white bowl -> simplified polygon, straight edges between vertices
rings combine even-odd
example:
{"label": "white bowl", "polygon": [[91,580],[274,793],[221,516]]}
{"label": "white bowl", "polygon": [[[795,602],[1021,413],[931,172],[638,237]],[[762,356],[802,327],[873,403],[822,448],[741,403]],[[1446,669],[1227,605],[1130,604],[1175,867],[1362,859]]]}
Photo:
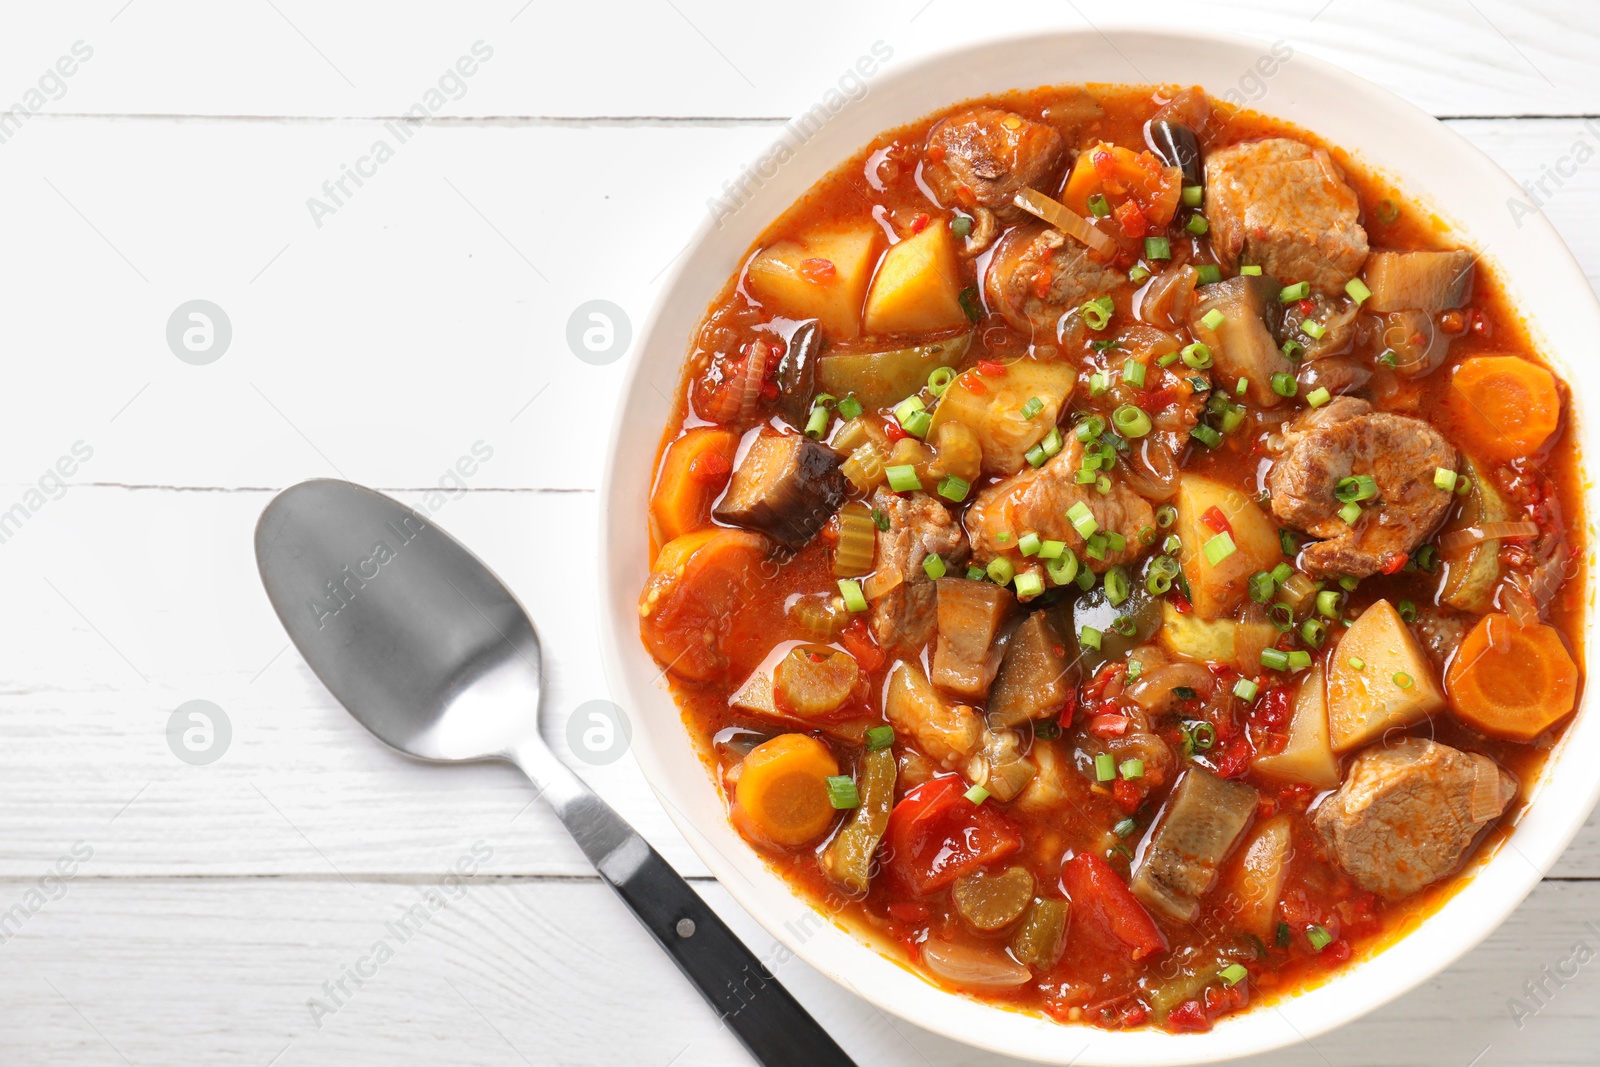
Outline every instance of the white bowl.
{"label": "white bowl", "polygon": [[[866,95],[849,103],[801,145],[787,130],[746,178],[747,200],[718,221],[708,218],[664,283],[631,357],[602,490],[601,567],[603,655],[613,695],[633,718],[633,753],[673,820],[728,891],[790,951],[879,1007],[922,1027],[993,1052],[1063,1065],[1202,1064],[1259,1053],[1324,1033],[1393,1000],[1437,973],[1477,944],[1510,914],[1578,832],[1600,793],[1600,716],[1582,711],[1532,790],[1533,800],[1508,840],[1459,892],[1396,945],[1297,996],[1224,1019],[1210,1033],[1174,1035],[1149,1030],[1111,1033],[998,1008],[935,987],[815,912],[730,828],[719,796],[638,633],[637,600],[648,570],[646,514],[654,461],[694,329],[760,232],[815,182],[878,134],[969,98],[1053,83],[1130,82],[1130,64],[1160,83],[1192,84],[1308,129],[1397,181],[1412,202],[1425,201],[1496,268],[1530,325],[1533,340],[1574,387],[1575,405],[1583,408],[1599,371],[1587,356],[1600,332],[1600,306],[1577,263],[1543,215],[1510,211],[1525,196],[1504,172],[1454,132],[1414,106],[1352,74],[1298,53],[1272,63],[1273,45],[1229,36],[1130,30],[1050,32],[974,45],[902,64],[892,60],[868,84]],[[1587,419],[1576,419],[1574,431],[1590,446],[1595,432]],[[1594,663],[1594,626],[1585,624],[1585,660]],[[1586,485],[1588,514],[1597,514],[1594,488]]]}

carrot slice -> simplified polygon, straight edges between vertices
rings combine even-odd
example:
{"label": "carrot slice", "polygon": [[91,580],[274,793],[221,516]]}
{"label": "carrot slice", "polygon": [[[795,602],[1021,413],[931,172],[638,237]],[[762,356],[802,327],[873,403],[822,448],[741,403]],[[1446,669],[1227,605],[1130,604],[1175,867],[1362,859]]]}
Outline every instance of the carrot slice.
{"label": "carrot slice", "polygon": [[707,524],[712,502],[728,481],[738,438],[730,431],[709,427],[699,427],[688,431],[673,442],[666,452],[651,501],[650,512],[655,528],[657,543],[663,544]]}
{"label": "carrot slice", "polygon": [[1469,453],[1499,462],[1528,456],[1538,451],[1556,431],[1561,413],[1561,400],[1553,374],[1541,367],[1517,356],[1475,356],[1462,361],[1453,374],[1446,404],[1462,436],[1461,442]]}
{"label": "carrot slice", "polygon": [[1518,628],[1509,615],[1496,613],[1484,616],[1462,641],[1446,673],[1445,684],[1450,707],[1460,721],[1486,735],[1523,742],[1532,740],[1573,709],[1580,674],[1557,629],[1544,624]]}
{"label": "carrot slice", "polygon": [[831,824],[836,813],[828,795],[827,778],[839,775],[839,765],[824,743],[806,734],[785,733],[760,744],[745,757],[735,788],[734,823],[746,837],[758,843],[798,848],[822,835]]}
{"label": "carrot slice", "polygon": [[711,681],[725,676],[731,664],[724,646],[730,635],[727,621],[754,601],[761,580],[760,567],[767,550],[767,541],[757,533],[711,526],[670,541],[659,552],[640,599],[641,634],[647,648],[664,666],[680,678],[691,681]]}

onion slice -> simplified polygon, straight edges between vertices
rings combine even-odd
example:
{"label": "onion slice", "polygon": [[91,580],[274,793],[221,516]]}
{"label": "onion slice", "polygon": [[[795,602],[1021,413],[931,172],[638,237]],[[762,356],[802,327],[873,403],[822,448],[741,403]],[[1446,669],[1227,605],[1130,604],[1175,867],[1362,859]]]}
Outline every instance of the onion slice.
{"label": "onion slice", "polygon": [[1084,218],[1053,199],[1031,188],[1024,187],[1015,197],[1013,203],[1018,207],[1049,223],[1068,235],[1076,239],[1107,260],[1113,257],[1118,247],[1115,240],[1109,235],[1097,229]]}
{"label": "onion slice", "polygon": [[1485,541],[1514,537],[1535,536],[1539,531],[1538,526],[1529,520],[1485,523],[1445,533],[1439,537],[1439,546],[1441,553],[1449,554],[1472,547]]}
{"label": "onion slice", "polygon": [[1501,784],[1498,766],[1489,758],[1480,754],[1473,754],[1474,779],[1470,796],[1470,816],[1474,824],[1481,825],[1498,817],[1504,807],[1501,797]]}
{"label": "onion slice", "polygon": [[892,565],[885,565],[864,580],[862,590],[865,598],[870,601],[878,599],[901,585],[904,581],[904,576],[898,568]]}
{"label": "onion slice", "polygon": [[967,944],[930,939],[921,945],[923,961],[930,971],[958,986],[997,989],[1018,987],[1032,979],[1031,969],[1013,959],[1001,949],[983,948]]}

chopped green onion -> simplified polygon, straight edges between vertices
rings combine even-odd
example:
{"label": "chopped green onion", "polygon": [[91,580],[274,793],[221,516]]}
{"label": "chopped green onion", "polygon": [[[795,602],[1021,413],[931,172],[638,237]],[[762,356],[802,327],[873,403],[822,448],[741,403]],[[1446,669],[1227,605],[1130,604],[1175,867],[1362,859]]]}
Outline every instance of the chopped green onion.
{"label": "chopped green onion", "polygon": [[1344,504],[1339,508],[1337,514],[1348,524],[1353,526],[1361,517],[1362,511],[1360,505],[1352,501]]}
{"label": "chopped green onion", "polygon": [[1386,350],[1377,357],[1379,363],[1390,368],[1394,368],[1398,366],[1399,359],[1397,354],[1391,350]]}
{"label": "chopped green onion", "polygon": [[966,579],[975,581],[982,580],[986,577],[986,571],[982,568],[975,565],[972,565],[967,568]]}
{"label": "chopped green onion", "polygon": [[1173,351],[1156,358],[1157,365],[1164,368],[1169,367],[1179,359],[1180,355],[1178,351]]}
{"label": "chopped green onion", "polygon": [[1087,205],[1094,216],[1098,218],[1107,216],[1110,212],[1109,204],[1103,194],[1097,193],[1088,198]]}
{"label": "chopped green onion", "polygon": [[[1136,659],[1129,659],[1127,663],[1126,672],[1126,679],[1130,681],[1137,680],[1140,676],[1142,672],[1142,662]],[[1134,623],[1132,619],[1126,616],[1120,616],[1119,619],[1126,619],[1130,624]],[[1133,636],[1133,632],[1136,632],[1136,624],[1134,624],[1134,631],[1123,636]]]}
{"label": "chopped green onion", "polygon": [[1151,272],[1141,264],[1137,264],[1128,271],[1128,278],[1130,282],[1136,284],[1149,277]]}
{"label": "chopped green onion", "polygon": [[885,725],[870,728],[865,732],[866,746],[869,751],[879,751],[889,748],[895,739],[895,732],[892,726]]}
{"label": "chopped green onion", "polygon": [[1219,971],[1219,976],[1224,984],[1231,987],[1237,984],[1248,976],[1248,971],[1241,964],[1233,963]]}
{"label": "chopped green onion", "polygon": [[1319,925],[1311,925],[1306,928],[1306,936],[1313,949],[1319,953],[1334,940],[1332,936],[1326,929]]}
{"label": "chopped green onion", "polygon": [[1455,489],[1457,495],[1465,496],[1470,492],[1473,486],[1472,478],[1463,476],[1458,479]]}
{"label": "chopped green onion", "polygon": [[1408,599],[1401,599],[1396,606],[1397,612],[1405,623],[1410,623],[1416,620],[1417,614],[1417,608],[1414,602]]}
{"label": "chopped green onion", "polygon": [[1099,528],[1098,523],[1090,509],[1084,502],[1080,501],[1073,504],[1066,512],[1066,516],[1073,526],[1082,537],[1087,538],[1094,534]]}
{"label": "chopped green onion", "polygon": [[1250,577],[1247,588],[1250,598],[1258,604],[1267,604],[1276,596],[1277,583],[1270,572],[1260,571]]}
{"label": "chopped green onion", "polygon": [[1418,568],[1430,574],[1435,572],[1437,565],[1437,548],[1431,544],[1424,544],[1412,555],[1412,562],[1415,562]]}
{"label": "chopped green onion", "polygon": [[1144,387],[1147,369],[1144,363],[1133,359],[1129,359],[1124,362],[1121,376],[1123,381],[1141,389]]}
{"label": "chopped green onion", "polygon": [[937,487],[938,495],[953,502],[959,502],[965,499],[970,489],[970,484],[965,480],[953,475],[947,475],[942,478]]}
{"label": "chopped green onion", "polygon": [[1414,683],[1412,676],[1404,672],[1398,672],[1393,676],[1393,680],[1398,687],[1402,689],[1410,689]]}
{"label": "chopped green onion", "polygon": [[991,794],[987,789],[982,786],[974,785],[964,793],[965,798],[975,805],[981,805],[988,799]]}
{"label": "chopped green onion", "polygon": [[1213,356],[1209,346],[1201,342],[1194,342],[1184,347],[1181,352],[1182,359],[1185,365],[1191,369],[1202,370],[1209,369],[1213,362]]}
{"label": "chopped green onion", "polygon": [[1262,270],[1261,265],[1247,264],[1239,267],[1239,274],[1247,276],[1262,276]]}
{"label": "chopped green onion", "polygon": [[1051,560],[1060,558],[1066,550],[1065,542],[1057,540],[1044,540],[1040,542],[1037,554],[1041,559]]}
{"label": "chopped green onion", "polygon": [[925,405],[919,396],[912,395],[899,403],[893,410],[894,418],[903,425],[907,419],[917,412],[925,411]]}
{"label": "chopped green onion", "polygon": [[965,215],[958,215],[950,220],[950,228],[954,236],[964,238],[968,236],[972,229],[973,221],[972,217]]}
{"label": "chopped green onion", "polygon": [[1119,566],[1115,566],[1108,569],[1103,576],[1103,582],[1107,598],[1112,607],[1117,607],[1127,600],[1131,592],[1130,585],[1126,572]]}
{"label": "chopped green onion", "polygon": [[1375,498],[1378,494],[1378,488],[1374,479],[1369,474],[1343,477],[1336,484],[1334,495],[1340,502],[1359,502]]}
{"label": "chopped green onion", "polygon": [[1363,303],[1372,295],[1370,289],[1360,278],[1356,277],[1349,280],[1345,286],[1345,292],[1359,305]]}
{"label": "chopped green onion", "polygon": [[1221,433],[1213,427],[1203,424],[1199,424],[1190,432],[1192,437],[1213,450],[1221,441]]}
{"label": "chopped green onion", "polygon": [[1136,405],[1124,404],[1115,409],[1112,416],[1112,423],[1118,431],[1129,438],[1141,438],[1150,432],[1153,425],[1149,415]]}
{"label": "chopped green onion", "polygon": [[1132,758],[1121,763],[1119,770],[1121,777],[1126,780],[1134,780],[1144,777],[1144,765],[1142,759]]}
{"label": "chopped green onion", "polygon": [[1236,396],[1243,396],[1247,393],[1249,386],[1249,379],[1246,377],[1241,377],[1236,381],[1235,392]]}
{"label": "chopped green onion", "polygon": [[1280,584],[1284,583],[1293,575],[1294,571],[1292,567],[1286,563],[1279,563],[1271,570],[1271,575],[1276,582]]}
{"label": "chopped green onion", "polygon": [[1124,818],[1113,827],[1113,832],[1118,836],[1124,838],[1129,836],[1137,830],[1137,822],[1131,818]]}
{"label": "chopped green onion", "polygon": [[1214,567],[1236,552],[1237,548],[1230,534],[1225,531],[1217,534],[1205,542],[1203,546],[1203,553],[1208,563]]}
{"label": "chopped green onion", "polygon": [[1305,643],[1314,648],[1320,648],[1327,636],[1327,625],[1322,619],[1309,618],[1301,625],[1300,634]]}
{"label": "chopped green onion", "polygon": [[1100,296],[1085,302],[1079,309],[1085,323],[1090,329],[1097,330],[1104,329],[1110,322],[1114,308],[1114,302],[1110,296]]}
{"label": "chopped green onion", "polygon": [[[1073,581],[1078,575],[1079,565],[1076,555],[1069,550],[1065,550],[1057,557],[1047,558],[1046,567],[1047,574],[1052,582],[1057,585],[1065,585]],[[1059,542],[1047,542],[1046,544],[1062,544]]]}
{"label": "chopped green onion", "polygon": [[1309,318],[1302,321],[1300,327],[1305,334],[1314,339],[1320,339],[1327,333],[1326,328],[1319,322]]}
{"label": "chopped green onion", "polygon": [[1294,671],[1306,669],[1311,665],[1311,657],[1309,653],[1303,650],[1295,650],[1288,653],[1287,659],[1289,670]]}
{"label": "chopped green onion", "polygon": [[1092,349],[1097,352],[1106,351],[1118,347],[1118,341],[1113,338],[1109,339],[1102,339],[1092,340],[1090,343]]}
{"label": "chopped green onion", "polygon": [[860,417],[865,412],[859,401],[852,395],[848,395],[839,401],[837,410],[841,418],[848,420]]}
{"label": "chopped green onion", "polygon": [[1043,581],[1035,571],[1016,575],[1014,583],[1014,588],[1017,596],[1022,599],[1027,599],[1041,595],[1044,591]]}
{"label": "chopped green onion", "polygon": [[1091,415],[1078,422],[1074,429],[1074,433],[1078,440],[1086,443],[1099,437],[1104,431],[1105,423],[1099,416]]}
{"label": "chopped green onion", "polygon": [[1286,604],[1281,602],[1272,605],[1268,610],[1268,619],[1280,633],[1287,633],[1293,628],[1294,620],[1293,610]]}
{"label": "chopped green onion", "polygon": [[890,489],[895,492],[909,492],[922,490],[922,486],[913,464],[887,466],[885,472]]}
{"label": "chopped green onion", "polygon": [[1285,358],[1291,361],[1299,361],[1304,352],[1304,346],[1297,341],[1291,339],[1285,341],[1280,347],[1281,351]]}
{"label": "chopped green onion", "polygon": [[1024,419],[1030,420],[1037,416],[1043,409],[1044,405],[1042,400],[1035,396],[1028,399],[1020,408],[1020,412]]}
{"label": "chopped green onion", "polygon": [[1310,287],[1308,282],[1302,281],[1291,285],[1283,287],[1280,291],[1280,303],[1288,303],[1308,297]]}
{"label": "chopped green onion", "polygon": [[1343,576],[1338,579],[1338,584],[1347,592],[1352,592],[1359,586],[1359,579],[1352,576]]}
{"label": "chopped green onion", "polygon": [[930,374],[927,382],[929,390],[934,397],[941,397],[956,377],[956,373],[952,368],[942,366],[934,369]]}
{"label": "chopped green onion", "polygon": [[1280,544],[1283,554],[1292,557],[1299,552],[1299,544],[1296,535],[1288,529],[1280,529]]}
{"label": "chopped green onion", "polygon": [[851,809],[859,807],[860,801],[857,786],[853,779],[847,775],[826,777],[827,792],[832,807],[836,809]]}
{"label": "chopped green onion", "polygon": [[[1113,631],[1124,637],[1134,637],[1138,631],[1137,623],[1131,616],[1120,615],[1113,618],[1112,627]],[[1128,678],[1132,679],[1137,677],[1138,671],[1132,668],[1139,667],[1142,671],[1142,665],[1137,661],[1130,661]]]}
{"label": "chopped green onion", "polygon": [[1220,282],[1221,278],[1220,266],[1212,264],[1204,264],[1195,268],[1198,276],[1197,284],[1202,285],[1214,284]]}
{"label": "chopped green onion", "polygon": [[1240,679],[1233,688],[1234,695],[1243,701],[1250,702],[1255,700],[1259,691],[1258,683],[1250,679]]}
{"label": "chopped green onion", "polygon": [[817,403],[811,410],[804,432],[807,437],[814,439],[821,439],[825,434],[832,415],[826,406]]}
{"label": "chopped green onion", "polygon": [[1104,536],[1108,545],[1112,551],[1120,553],[1126,548],[1126,538],[1121,533],[1114,531],[1105,531]]}
{"label": "chopped green onion", "polygon": [[1109,495],[1111,488],[1111,482],[1109,476],[1103,474],[1096,477],[1094,482],[1094,486],[1097,492],[1102,495]]}
{"label": "chopped green onion", "polygon": [[1363,670],[1365,666],[1365,661],[1359,657],[1352,656],[1347,659],[1347,663],[1350,668],[1357,671]]}
{"label": "chopped green onion", "polygon": [[1203,187],[1199,185],[1186,185],[1181,188],[1181,201],[1184,207],[1196,208],[1201,205],[1203,194]]}
{"label": "chopped green onion", "polygon": [[867,610],[868,604],[858,581],[851,579],[839,579],[837,585],[845,604],[849,612],[861,612]]}
{"label": "chopped green onion", "polygon": [[1101,753],[1095,757],[1096,779],[1100,782],[1113,781],[1116,777],[1115,759],[1108,753]]}
{"label": "chopped green onion", "polygon": [[[1080,469],[1075,475],[1076,484],[1093,485],[1097,477],[1093,469],[1086,468]],[[1094,465],[1098,468],[1098,460]]]}
{"label": "chopped green onion", "polygon": [[1023,556],[1033,556],[1038,554],[1042,543],[1038,535],[1033,532],[1027,532],[1018,539],[1017,546]]}
{"label": "chopped green onion", "polygon": [[1306,399],[1309,406],[1313,408],[1319,407],[1326,403],[1331,399],[1331,395],[1329,391],[1326,387],[1319,387],[1307,395]]}
{"label": "chopped green onion", "polygon": [[1186,230],[1196,236],[1202,236],[1206,234],[1209,228],[1209,224],[1206,218],[1202,215],[1197,213],[1191,216],[1187,221],[1185,225]]}
{"label": "chopped green onion", "polygon": [[944,577],[947,572],[947,568],[941,557],[937,554],[929,554],[924,558],[923,569],[929,578],[936,581]]}
{"label": "chopped green onion", "polygon": [[1001,556],[989,561],[986,568],[986,573],[991,580],[997,584],[1003,586],[1009,584],[1015,576],[1015,567],[1008,558]]}
{"label": "chopped green onion", "polygon": [[883,509],[874,508],[871,512],[872,519],[877,529],[881,531],[887,531],[890,527],[890,520],[888,514]]}
{"label": "chopped green onion", "polygon": [[1109,374],[1103,372],[1096,372],[1090,376],[1090,398],[1096,398],[1104,395],[1110,388]]}
{"label": "chopped green onion", "polygon": [[1454,492],[1458,477],[1457,472],[1437,466],[1433,480],[1435,487],[1447,492]]}
{"label": "chopped green onion", "polygon": [[1296,396],[1298,388],[1296,377],[1287,373],[1280,372],[1272,374],[1270,381],[1271,387],[1276,394],[1288,398]]}
{"label": "chopped green onion", "polygon": [[1261,651],[1260,658],[1263,666],[1275,670],[1287,670],[1289,662],[1288,653],[1275,648],[1266,648]]}
{"label": "chopped green onion", "polygon": [[1318,613],[1328,618],[1337,618],[1339,614],[1339,608],[1340,594],[1332,590],[1319,591],[1316,598],[1316,609]]}
{"label": "chopped green onion", "polygon": [[1170,241],[1165,237],[1146,237],[1144,244],[1146,259],[1155,260],[1169,260],[1171,256]]}
{"label": "chopped green onion", "polygon": [[909,434],[920,439],[925,438],[931,428],[932,416],[926,411],[917,411],[910,414],[908,418],[901,421],[901,427]]}
{"label": "chopped green onion", "polygon": [[1225,314],[1218,309],[1212,308],[1205,313],[1201,318],[1201,323],[1207,328],[1214,331],[1226,320]]}
{"label": "chopped green onion", "polygon": [[1101,646],[1102,632],[1096,628],[1086,625],[1080,628],[1079,640],[1081,645],[1094,650],[1099,650]]}

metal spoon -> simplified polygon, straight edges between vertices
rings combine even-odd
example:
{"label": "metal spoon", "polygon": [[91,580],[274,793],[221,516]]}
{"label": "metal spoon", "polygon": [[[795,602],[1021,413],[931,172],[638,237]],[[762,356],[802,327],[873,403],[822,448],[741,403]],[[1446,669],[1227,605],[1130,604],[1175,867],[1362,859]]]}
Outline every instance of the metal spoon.
{"label": "metal spoon", "polygon": [[377,492],[339,480],[313,480],[290,487],[268,503],[255,530],[255,552],[266,592],[294,644],[319,678],[356,719],[382,741],[407,755],[430,761],[508,760],[521,768],[553,807],[587,857],[754,1056],[771,1067],[855,1067],[846,1054],[652,847],[560,761],[541,737],[538,724],[542,687],[540,640],[529,618],[500,580],[474,555],[423,516]]}

